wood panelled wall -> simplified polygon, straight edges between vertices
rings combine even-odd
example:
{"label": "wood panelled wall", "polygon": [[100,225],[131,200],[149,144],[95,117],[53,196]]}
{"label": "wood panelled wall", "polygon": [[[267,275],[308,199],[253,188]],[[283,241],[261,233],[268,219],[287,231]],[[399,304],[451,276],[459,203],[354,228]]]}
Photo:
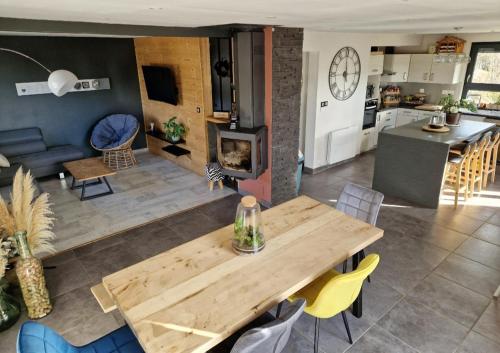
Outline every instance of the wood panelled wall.
{"label": "wood panelled wall", "polygon": [[[184,147],[192,152],[187,156],[175,157],[161,150],[167,143],[147,135],[148,150],[152,153],[157,154],[199,174],[204,175],[204,167],[208,160],[208,145],[206,117],[213,115],[211,91],[210,62],[209,38],[168,37],[148,37],[134,39],[144,119],[148,131],[150,122],[155,121],[155,129],[163,129],[163,123],[174,116],[189,129],[185,137],[186,143]],[[166,66],[173,70],[179,92],[179,101],[177,106],[148,99],[142,71],[142,65],[151,65]]]}

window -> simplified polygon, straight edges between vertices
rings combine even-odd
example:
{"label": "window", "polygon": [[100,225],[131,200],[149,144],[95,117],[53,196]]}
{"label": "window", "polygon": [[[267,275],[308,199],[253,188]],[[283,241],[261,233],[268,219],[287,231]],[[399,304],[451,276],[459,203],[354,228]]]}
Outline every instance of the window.
{"label": "window", "polygon": [[471,61],[468,67],[462,97],[474,100],[476,103],[495,104],[500,104],[500,42],[494,43],[473,43],[471,49]]}

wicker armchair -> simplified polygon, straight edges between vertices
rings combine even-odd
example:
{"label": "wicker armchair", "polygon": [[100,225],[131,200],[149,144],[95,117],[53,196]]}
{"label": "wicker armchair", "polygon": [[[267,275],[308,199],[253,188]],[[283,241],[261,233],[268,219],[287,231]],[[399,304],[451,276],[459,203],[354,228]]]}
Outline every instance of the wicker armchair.
{"label": "wicker armchair", "polygon": [[129,168],[135,166],[137,162],[131,147],[133,142],[139,131],[139,124],[136,118],[131,115],[115,114],[106,117],[100,121],[94,128],[92,134],[90,142],[93,148],[103,153],[103,162],[112,169],[116,170]]}

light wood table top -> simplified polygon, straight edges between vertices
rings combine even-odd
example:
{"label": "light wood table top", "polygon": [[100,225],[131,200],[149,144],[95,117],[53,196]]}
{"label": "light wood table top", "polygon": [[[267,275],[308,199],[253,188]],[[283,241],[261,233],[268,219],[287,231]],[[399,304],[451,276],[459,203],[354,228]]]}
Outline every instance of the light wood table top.
{"label": "light wood table top", "polygon": [[382,230],[348,216],[328,206],[306,196],[302,196],[263,212],[262,216],[266,246],[259,254],[239,257],[232,249],[233,226],[229,225],[199,238],[103,278],[104,288],[138,338],[146,353],[172,353],[205,352],[269,309],[314,280],[325,272],[384,236]]}
{"label": "light wood table top", "polygon": [[111,176],[117,173],[104,164],[100,158],[86,158],[88,159],[83,159],[64,163],[63,165],[71,174],[75,179],[79,181],[83,181],[102,177]]}

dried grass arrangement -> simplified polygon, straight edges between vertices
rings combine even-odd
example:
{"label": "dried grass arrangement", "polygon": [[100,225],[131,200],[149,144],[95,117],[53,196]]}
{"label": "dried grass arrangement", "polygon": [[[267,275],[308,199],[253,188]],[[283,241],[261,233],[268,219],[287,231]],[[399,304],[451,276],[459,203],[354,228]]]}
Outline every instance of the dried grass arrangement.
{"label": "dried grass arrangement", "polygon": [[[0,245],[4,245],[5,240],[11,241],[14,237],[19,257],[16,262],[16,272],[26,306],[28,317],[32,319],[38,319],[47,315],[52,309],[50,298],[46,285],[43,267],[41,261],[33,255],[55,251],[51,242],[54,237],[52,230],[54,220],[47,194],[46,192],[35,198],[35,189],[33,177],[29,171],[24,175],[22,168],[19,168],[14,178],[12,191],[10,197],[12,202],[8,204],[0,195],[0,237],[2,241]],[[0,252],[0,267],[4,266],[0,271],[1,276],[5,274],[5,262],[8,258],[8,254],[2,257]]]}
{"label": "dried grass arrangement", "polygon": [[26,231],[28,243],[30,249],[33,255],[44,253],[54,253],[55,249],[51,242],[55,236],[52,230],[54,219],[50,206],[48,193],[43,193],[35,199],[35,188],[32,175],[29,171],[24,174],[21,166],[15,175],[11,197],[11,202],[9,205],[0,195],[0,238],[12,237],[16,231]]}

